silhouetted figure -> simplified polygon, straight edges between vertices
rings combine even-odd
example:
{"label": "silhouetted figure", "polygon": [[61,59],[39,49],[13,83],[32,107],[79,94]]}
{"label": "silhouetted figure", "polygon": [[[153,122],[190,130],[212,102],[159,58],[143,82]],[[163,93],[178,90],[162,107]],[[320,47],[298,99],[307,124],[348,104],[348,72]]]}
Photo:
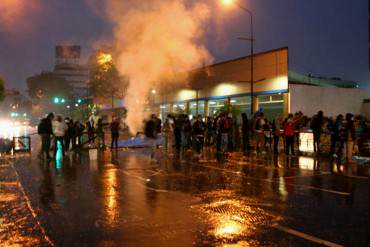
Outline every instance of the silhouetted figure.
{"label": "silhouetted figure", "polygon": [[47,159],[51,159],[50,154],[51,136],[53,133],[52,124],[53,118],[54,120],[54,115],[53,113],[49,113],[47,117],[42,119],[39,124],[38,127],[38,134],[40,135],[41,139],[41,147],[40,158],[43,159],[45,154]]}
{"label": "silhouetted figure", "polygon": [[285,150],[287,155],[291,154],[294,155],[294,131],[295,127],[294,126],[293,115],[291,114],[289,114],[288,118],[284,126],[284,133],[286,142],[286,146]]}
{"label": "silhouetted figure", "polygon": [[320,152],[320,140],[322,131],[323,119],[324,121],[323,111],[320,110],[312,119],[310,127],[313,132],[314,140],[314,152]]}
{"label": "silhouetted figure", "polygon": [[250,147],[249,134],[250,127],[249,129],[249,121],[246,113],[242,113],[242,131],[243,147],[243,151],[245,152],[249,151]]}

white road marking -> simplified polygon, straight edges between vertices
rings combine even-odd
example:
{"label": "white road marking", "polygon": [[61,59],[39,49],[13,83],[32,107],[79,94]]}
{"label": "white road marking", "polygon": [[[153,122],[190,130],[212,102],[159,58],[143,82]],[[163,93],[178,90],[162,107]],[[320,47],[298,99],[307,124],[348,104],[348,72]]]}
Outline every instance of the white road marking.
{"label": "white road marking", "polygon": [[272,226],[274,228],[284,232],[301,238],[323,245],[331,247],[343,247],[343,245],[341,245],[313,236],[296,230],[286,227],[282,226],[278,224],[276,224]]}
{"label": "white road marking", "polygon": [[[245,177],[249,179],[254,180],[263,181],[271,183],[279,183],[279,181],[275,181],[274,179],[263,179],[247,176],[244,175],[240,172],[231,171],[223,168],[219,168],[217,167],[204,165],[195,163],[196,165],[212,169],[234,174]],[[304,189],[317,190],[335,194],[346,196],[349,196],[350,194],[351,193],[338,191],[327,189],[325,189],[317,187],[306,185],[297,184],[291,183],[285,183],[285,185],[288,185]]]}
{"label": "white road marking", "polygon": [[314,174],[306,175],[290,176],[285,176],[274,178],[271,179],[282,179],[280,178],[288,179],[306,177],[312,177],[319,176],[328,175],[332,173],[326,172],[320,172],[322,173]]}
{"label": "white road marking", "polygon": [[[119,171],[126,175],[137,179],[144,182],[149,182],[150,180],[150,179],[135,175],[123,170],[117,170]],[[167,190],[157,189],[153,188],[141,183],[136,183],[140,186],[152,191],[164,193],[166,193],[171,192]]]}

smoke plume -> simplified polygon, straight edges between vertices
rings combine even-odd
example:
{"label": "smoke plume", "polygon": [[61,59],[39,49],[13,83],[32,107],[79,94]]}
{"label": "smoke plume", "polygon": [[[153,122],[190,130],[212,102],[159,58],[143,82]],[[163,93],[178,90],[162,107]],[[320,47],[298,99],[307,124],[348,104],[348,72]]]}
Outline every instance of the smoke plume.
{"label": "smoke plume", "polygon": [[0,0],[0,31],[4,31],[13,33],[15,32],[19,32],[20,29],[26,29],[31,25],[29,20],[34,13],[39,9],[40,5],[39,0],[26,1],[22,0]]}
{"label": "smoke plume", "polygon": [[[178,72],[184,72],[210,61],[211,57],[202,42],[204,34],[203,27],[209,17],[209,8],[203,4],[190,4],[184,0],[173,0],[121,1],[107,0],[107,12],[114,26],[114,35],[118,53],[117,65],[120,72],[128,76],[130,81],[125,100],[128,111],[127,122],[130,128],[131,133],[135,133],[141,129],[143,121],[146,116],[145,110],[148,93],[161,78],[165,78]],[[168,83],[179,83],[176,79]]]}

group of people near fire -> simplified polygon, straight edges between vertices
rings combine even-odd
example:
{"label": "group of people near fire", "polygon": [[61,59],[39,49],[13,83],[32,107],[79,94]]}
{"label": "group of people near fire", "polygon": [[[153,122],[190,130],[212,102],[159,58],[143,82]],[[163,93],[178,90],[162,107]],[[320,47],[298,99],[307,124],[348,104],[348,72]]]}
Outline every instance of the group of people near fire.
{"label": "group of people near fire", "polygon": [[[164,145],[165,152],[173,152],[173,149],[182,151],[191,149],[196,153],[201,154],[204,147],[215,147],[216,152],[227,153],[235,151],[242,151],[246,153],[253,151],[258,153],[269,152],[277,154],[283,149],[286,155],[294,155],[299,146],[299,133],[302,131],[309,131],[313,133],[313,144],[314,152],[318,153],[322,152],[321,147],[322,134],[326,133],[330,134],[330,155],[351,161],[353,153],[357,151],[355,121],[353,114],[338,115],[335,119],[331,118],[325,117],[323,111],[320,111],[311,118],[304,116],[302,112],[298,112],[294,114],[290,114],[285,118],[281,115],[273,119],[267,119],[262,109],[261,109],[252,116],[252,119],[248,119],[247,114],[242,113],[240,119],[230,114],[221,113],[214,117],[206,117],[204,120],[200,115],[190,119],[187,114],[181,114],[177,116],[168,114],[161,128],[162,134],[165,138]],[[157,117],[153,114],[152,119],[147,121],[158,122]]]}
{"label": "group of people near fire", "polygon": [[[356,139],[355,115],[348,113],[344,115],[340,114],[335,118],[325,117],[322,110],[310,118],[299,112],[284,117],[281,115],[272,119],[267,119],[261,108],[249,119],[246,113],[241,113],[240,117],[220,112],[217,116],[203,118],[199,115],[191,119],[185,114],[168,114],[163,122],[154,114],[144,121],[143,131],[147,139],[155,139],[161,136],[164,140],[163,146],[164,152],[168,154],[177,151],[186,151],[191,150],[200,155],[202,154],[204,147],[214,147],[218,153],[225,154],[235,151],[242,151],[246,153],[253,151],[258,153],[269,152],[277,154],[284,149],[285,155],[295,155],[300,143],[299,133],[308,130],[313,133],[313,144],[315,153],[321,153],[321,147],[322,133],[330,134],[330,154],[335,157],[350,161],[354,152],[358,151]],[[92,114],[85,123],[60,116],[52,113],[41,120],[38,129],[38,133],[41,137],[42,143],[40,157],[50,159],[50,152],[53,140],[54,147],[61,146],[63,156],[68,150],[74,150],[84,144],[88,145],[97,143],[98,147],[105,146],[105,130],[109,128],[111,136],[111,148],[118,148],[118,141],[121,128],[121,120],[113,113],[111,123],[103,123],[102,118]],[[58,148],[53,148],[54,154]],[[84,133],[87,138],[83,138]]]}

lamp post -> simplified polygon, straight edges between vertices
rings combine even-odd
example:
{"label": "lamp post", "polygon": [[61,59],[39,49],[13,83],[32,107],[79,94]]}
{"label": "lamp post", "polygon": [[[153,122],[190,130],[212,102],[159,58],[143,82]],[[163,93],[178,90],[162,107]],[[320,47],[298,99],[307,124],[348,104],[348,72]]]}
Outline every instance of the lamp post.
{"label": "lamp post", "polygon": [[250,50],[251,56],[251,63],[250,67],[251,71],[250,81],[250,85],[251,105],[251,116],[253,116],[254,112],[254,40],[254,32],[253,17],[253,13],[248,9],[242,5],[240,4],[238,0],[222,0],[223,4],[225,5],[229,5],[234,4],[248,14],[249,14],[250,18],[250,38],[241,38],[239,39],[246,40],[247,40],[251,42]]}

